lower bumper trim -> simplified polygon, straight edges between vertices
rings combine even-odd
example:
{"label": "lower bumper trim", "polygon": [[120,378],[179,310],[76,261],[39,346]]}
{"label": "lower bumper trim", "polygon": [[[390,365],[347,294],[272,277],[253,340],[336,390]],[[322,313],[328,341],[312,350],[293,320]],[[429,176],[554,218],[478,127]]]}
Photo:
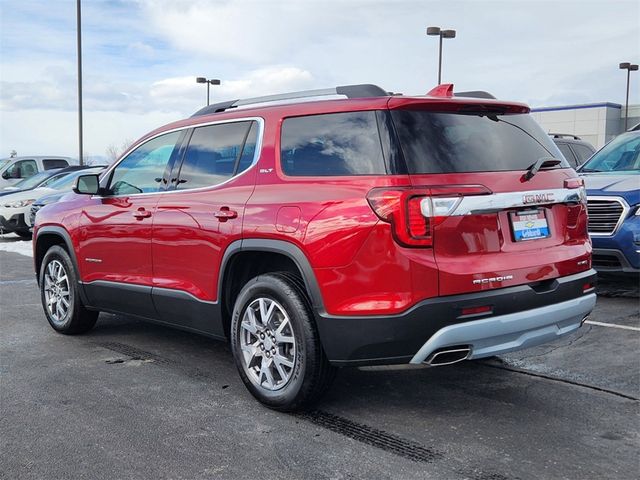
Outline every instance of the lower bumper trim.
{"label": "lower bumper trim", "polygon": [[594,308],[596,301],[595,292],[574,299],[541,307],[486,319],[446,326],[435,333],[420,349],[411,360],[411,364],[420,364],[436,351],[448,346],[461,345],[469,345],[471,349],[470,360],[497,355],[545,343],[577,330],[581,325],[582,321]]}

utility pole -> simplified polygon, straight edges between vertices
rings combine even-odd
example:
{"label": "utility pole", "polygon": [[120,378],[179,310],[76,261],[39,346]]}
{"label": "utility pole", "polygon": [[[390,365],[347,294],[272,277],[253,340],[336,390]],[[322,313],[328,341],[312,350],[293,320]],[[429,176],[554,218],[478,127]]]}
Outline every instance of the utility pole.
{"label": "utility pole", "polygon": [[629,62],[624,62],[619,64],[619,69],[627,69],[626,97],[625,118],[624,127],[624,131],[627,131],[628,126],[629,108],[629,97],[630,75],[631,71],[637,71],[639,67],[638,64],[632,64]]}
{"label": "utility pole", "polygon": [[79,144],[79,164],[83,166],[83,117],[82,94],[82,56],[81,33],[81,0],[77,0],[77,60],[78,82],[78,112]]}

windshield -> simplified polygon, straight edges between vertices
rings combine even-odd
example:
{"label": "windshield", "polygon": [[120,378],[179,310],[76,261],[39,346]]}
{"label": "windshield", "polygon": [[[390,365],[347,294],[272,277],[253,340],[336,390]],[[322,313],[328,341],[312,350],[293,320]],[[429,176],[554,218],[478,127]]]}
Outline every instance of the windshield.
{"label": "windshield", "polygon": [[46,186],[55,190],[71,190],[77,177],[83,175],[99,173],[103,169],[83,169],[72,172]]}
{"label": "windshield", "polygon": [[592,156],[578,171],[586,173],[595,172],[640,172],[640,134],[634,133],[629,133],[618,136],[599,151]]}
{"label": "windshield", "polygon": [[30,177],[24,179],[14,184],[14,188],[21,190],[25,190],[37,187],[49,177],[54,173],[50,170],[42,172],[38,173]]}
{"label": "windshield", "polygon": [[526,170],[543,157],[552,157],[561,160],[560,167],[565,168],[569,167],[554,143],[528,114],[474,114],[444,113],[416,110],[393,110],[392,115],[410,174],[470,172]]}

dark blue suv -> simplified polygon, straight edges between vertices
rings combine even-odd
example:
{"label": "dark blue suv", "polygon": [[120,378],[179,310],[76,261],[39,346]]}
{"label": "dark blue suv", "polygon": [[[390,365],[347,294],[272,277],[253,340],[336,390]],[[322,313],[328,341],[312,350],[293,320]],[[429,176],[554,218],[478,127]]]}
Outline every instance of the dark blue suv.
{"label": "dark blue suv", "polygon": [[640,272],[640,131],[633,131],[618,136],[591,157],[578,171],[584,179],[587,188],[589,223],[588,228],[593,244],[593,267],[602,272],[615,272],[636,273]]}

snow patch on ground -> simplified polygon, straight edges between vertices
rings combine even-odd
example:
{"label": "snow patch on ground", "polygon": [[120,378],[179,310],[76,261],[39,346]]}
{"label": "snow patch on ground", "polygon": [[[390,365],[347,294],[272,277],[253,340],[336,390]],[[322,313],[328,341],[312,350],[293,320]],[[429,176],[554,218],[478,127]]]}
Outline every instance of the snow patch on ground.
{"label": "snow patch on ground", "polygon": [[17,253],[26,256],[33,257],[32,244],[31,240],[23,240],[15,234],[5,234],[0,236],[0,251],[4,251],[8,252]]}

